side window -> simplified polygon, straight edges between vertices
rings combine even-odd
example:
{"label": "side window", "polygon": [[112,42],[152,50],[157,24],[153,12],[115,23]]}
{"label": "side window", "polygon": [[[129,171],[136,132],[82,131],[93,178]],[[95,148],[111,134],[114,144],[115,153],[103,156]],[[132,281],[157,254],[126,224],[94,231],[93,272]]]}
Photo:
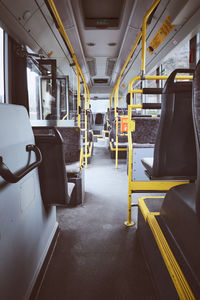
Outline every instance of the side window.
{"label": "side window", "polygon": [[39,99],[39,75],[35,72],[29,68],[27,68],[27,75],[28,93],[29,101],[30,119],[32,120],[36,119],[40,119],[40,111],[41,111]]}
{"label": "side window", "polygon": [[4,103],[4,32],[1,27],[0,30],[0,103]]}

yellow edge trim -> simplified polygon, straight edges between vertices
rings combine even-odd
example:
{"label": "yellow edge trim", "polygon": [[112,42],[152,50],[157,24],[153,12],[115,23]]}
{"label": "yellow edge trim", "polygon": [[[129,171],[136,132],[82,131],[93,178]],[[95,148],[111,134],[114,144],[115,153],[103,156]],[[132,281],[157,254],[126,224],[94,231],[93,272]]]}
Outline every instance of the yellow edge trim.
{"label": "yellow edge trim", "polygon": [[130,186],[132,191],[137,191],[137,190],[142,191],[149,190],[147,191],[152,191],[156,190],[157,191],[166,191],[175,186],[183,184],[187,184],[190,182],[188,181],[166,181],[162,180],[164,181],[131,181],[131,185]]}
{"label": "yellow edge trim", "polygon": [[[116,148],[113,148],[111,141],[110,144],[110,150],[112,151],[116,151]],[[127,151],[127,148],[118,148],[118,151]]]}
{"label": "yellow edge trim", "polygon": [[145,220],[146,222],[148,214],[158,215],[161,213],[157,212],[150,212],[144,200],[144,199],[151,198],[164,198],[164,196],[151,196],[147,197],[142,197],[138,199],[138,204]]}
{"label": "yellow edge trim", "polygon": [[111,131],[105,130],[101,130],[105,133],[109,133]]}
{"label": "yellow edge trim", "polygon": [[164,261],[169,273],[175,287],[180,299],[195,299],[194,295],[185,277],[174,256],[166,240],[158,223],[156,219],[152,214],[148,214],[147,219],[148,222],[155,239],[156,242]]}

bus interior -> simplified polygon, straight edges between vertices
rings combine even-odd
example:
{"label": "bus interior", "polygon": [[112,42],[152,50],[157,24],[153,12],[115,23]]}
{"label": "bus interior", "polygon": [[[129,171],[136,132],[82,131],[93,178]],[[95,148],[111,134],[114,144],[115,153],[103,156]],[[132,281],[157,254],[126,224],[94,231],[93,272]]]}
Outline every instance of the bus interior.
{"label": "bus interior", "polygon": [[200,160],[200,0],[193,0],[0,0],[0,299],[5,300],[85,300],[178,299],[191,300],[200,298],[200,201]]}

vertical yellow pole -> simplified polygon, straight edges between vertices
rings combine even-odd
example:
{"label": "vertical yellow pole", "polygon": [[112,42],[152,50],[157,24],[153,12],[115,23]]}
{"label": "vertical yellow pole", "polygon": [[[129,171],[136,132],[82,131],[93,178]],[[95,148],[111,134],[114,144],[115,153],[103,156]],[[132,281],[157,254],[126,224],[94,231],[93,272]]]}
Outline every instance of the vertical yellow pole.
{"label": "vertical yellow pole", "polygon": [[88,155],[87,146],[87,99],[88,101],[87,96],[87,91],[86,84],[84,83],[85,99],[85,166],[87,169],[87,153]]}
{"label": "vertical yellow pole", "polygon": [[80,127],[80,109],[79,111],[80,105],[80,74],[79,69],[76,64],[77,76],[77,104],[78,120],[78,127]]}
{"label": "vertical yellow pole", "polygon": [[130,104],[128,107],[128,139],[129,149],[128,166],[128,207],[127,216],[127,220],[124,224],[129,227],[134,225],[134,223],[131,219],[131,207],[132,197],[131,184],[133,173],[133,154],[132,139],[131,122],[131,118],[132,110]]}
{"label": "vertical yellow pole", "polygon": [[159,4],[160,0],[156,0],[151,7],[147,12],[144,18],[143,17],[142,32],[142,49],[141,66],[141,70],[142,76],[145,75],[145,71],[146,57],[146,34],[147,22],[148,18],[153,11],[157,6]]}

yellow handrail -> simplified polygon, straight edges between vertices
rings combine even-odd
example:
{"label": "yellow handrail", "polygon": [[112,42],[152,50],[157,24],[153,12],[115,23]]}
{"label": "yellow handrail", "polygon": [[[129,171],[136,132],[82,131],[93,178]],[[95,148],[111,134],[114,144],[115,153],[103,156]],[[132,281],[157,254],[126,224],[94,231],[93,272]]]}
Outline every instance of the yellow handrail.
{"label": "yellow handrail", "polygon": [[180,180],[174,181],[166,181],[168,180],[162,181],[163,180],[157,181],[135,181],[131,178],[133,178],[133,147],[132,134],[135,130],[135,122],[132,118],[132,109],[143,108],[143,107],[142,103],[138,105],[129,105],[128,108],[128,146],[129,150],[128,151],[129,155],[128,160],[128,204],[127,219],[128,220],[123,223],[127,226],[133,226],[134,224],[135,223],[131,220],[132,196],[132,192],[135,191],[139,190],[139,191],[143,190],[145,191],[149,190],[156,191],[154,190],[162,191],[166,191],[170,188],[177,185],[190,183],[187,181]]}
{"label": "yellow handrail", "polygon": [[68,116],[68,112],[67,115],[66,113],[62,119],[63,120],[65,120]]}
{"label": "yellow handrail", "polygon": [[142,30],[142,50],[141,65],[141,69],[142,77],[145,73],[145,69],[146,55],[146,36],[147,20],[148,18],[156,7],[157,7],[160,1],[161,0],[155,0],[155,1],[151,7],[147,12],[143,19]]}
{"label": "yellow handrail", "polygon": [[[118,167],[118,121],[118,115],[116,112],[116,107],[118,107],[118,95],[121,78],[133,54],[138,45],[139,42],[142,36],[142,61],[142,67],[144,63],[145,65],[145,54],[146,40],[146,36],[147,20],[150,15],[157,6],[159,4],[160,0],[155,0],[155,1],[149,10],[148,10],[143,19],[143,23],[142,28],[139,33],[130,52],[126,61],[121,71],[116,84],[114,87],[115,93],[115,107],[116,127],[116,150],[115,165],[117,169]],[[131,105],[132,103],[132,94],[131,96]],[[144,73],[142,69],[142,74]],[[111,101],[112,97],[110,100]]]}
{"label": "yellow handrail", "polygon": [[[143,90],[132,90],[132,87],[135,82],[135,81],[142,80],[167,80],[169,76],[167,75],[148,75],[143,78],[142,76],[136,76],[134,77],[130,80],[129,85],[128,92],[131,93],[142,93],[141,91]],[[185,76],[183,75],[181,76],[175,76],[175,79],[182,79],[182,80],[186,79],[191,80],[193,79],[193,75],[189,75]]]}
{"label": "yellow handrail", "polygon": [[[80,75],[82,79],[84,84],[85,94],[85,108],[86,108],[88,103],[87,103],[89,98],[89,104],[90,102],[90,96],[89,89],[86,82],[83,74],[81,69],[79,65],[73,48],[66,32],[58,12],[56,8],[55,4],[53,0],[47,0],[49,5],[51,9],[51,11],[55,18],[58,26],[57,28],[63,38],[67,44],[72,56],[72,58],[74,62],[76,67],[77,77],[77,102],[78,122],[78,127],[80,127],[80,109],[79,111],[80,105]],[[87,156],[86,158],[86,168],[87,166]],[[87,139],[87,133],[86,135],[86,141]],[[87,120],[84,121],[86,121],[85,124],[87,123]],[[84,126],[86,126],[85,130],[87,127],[87,125]]]}

